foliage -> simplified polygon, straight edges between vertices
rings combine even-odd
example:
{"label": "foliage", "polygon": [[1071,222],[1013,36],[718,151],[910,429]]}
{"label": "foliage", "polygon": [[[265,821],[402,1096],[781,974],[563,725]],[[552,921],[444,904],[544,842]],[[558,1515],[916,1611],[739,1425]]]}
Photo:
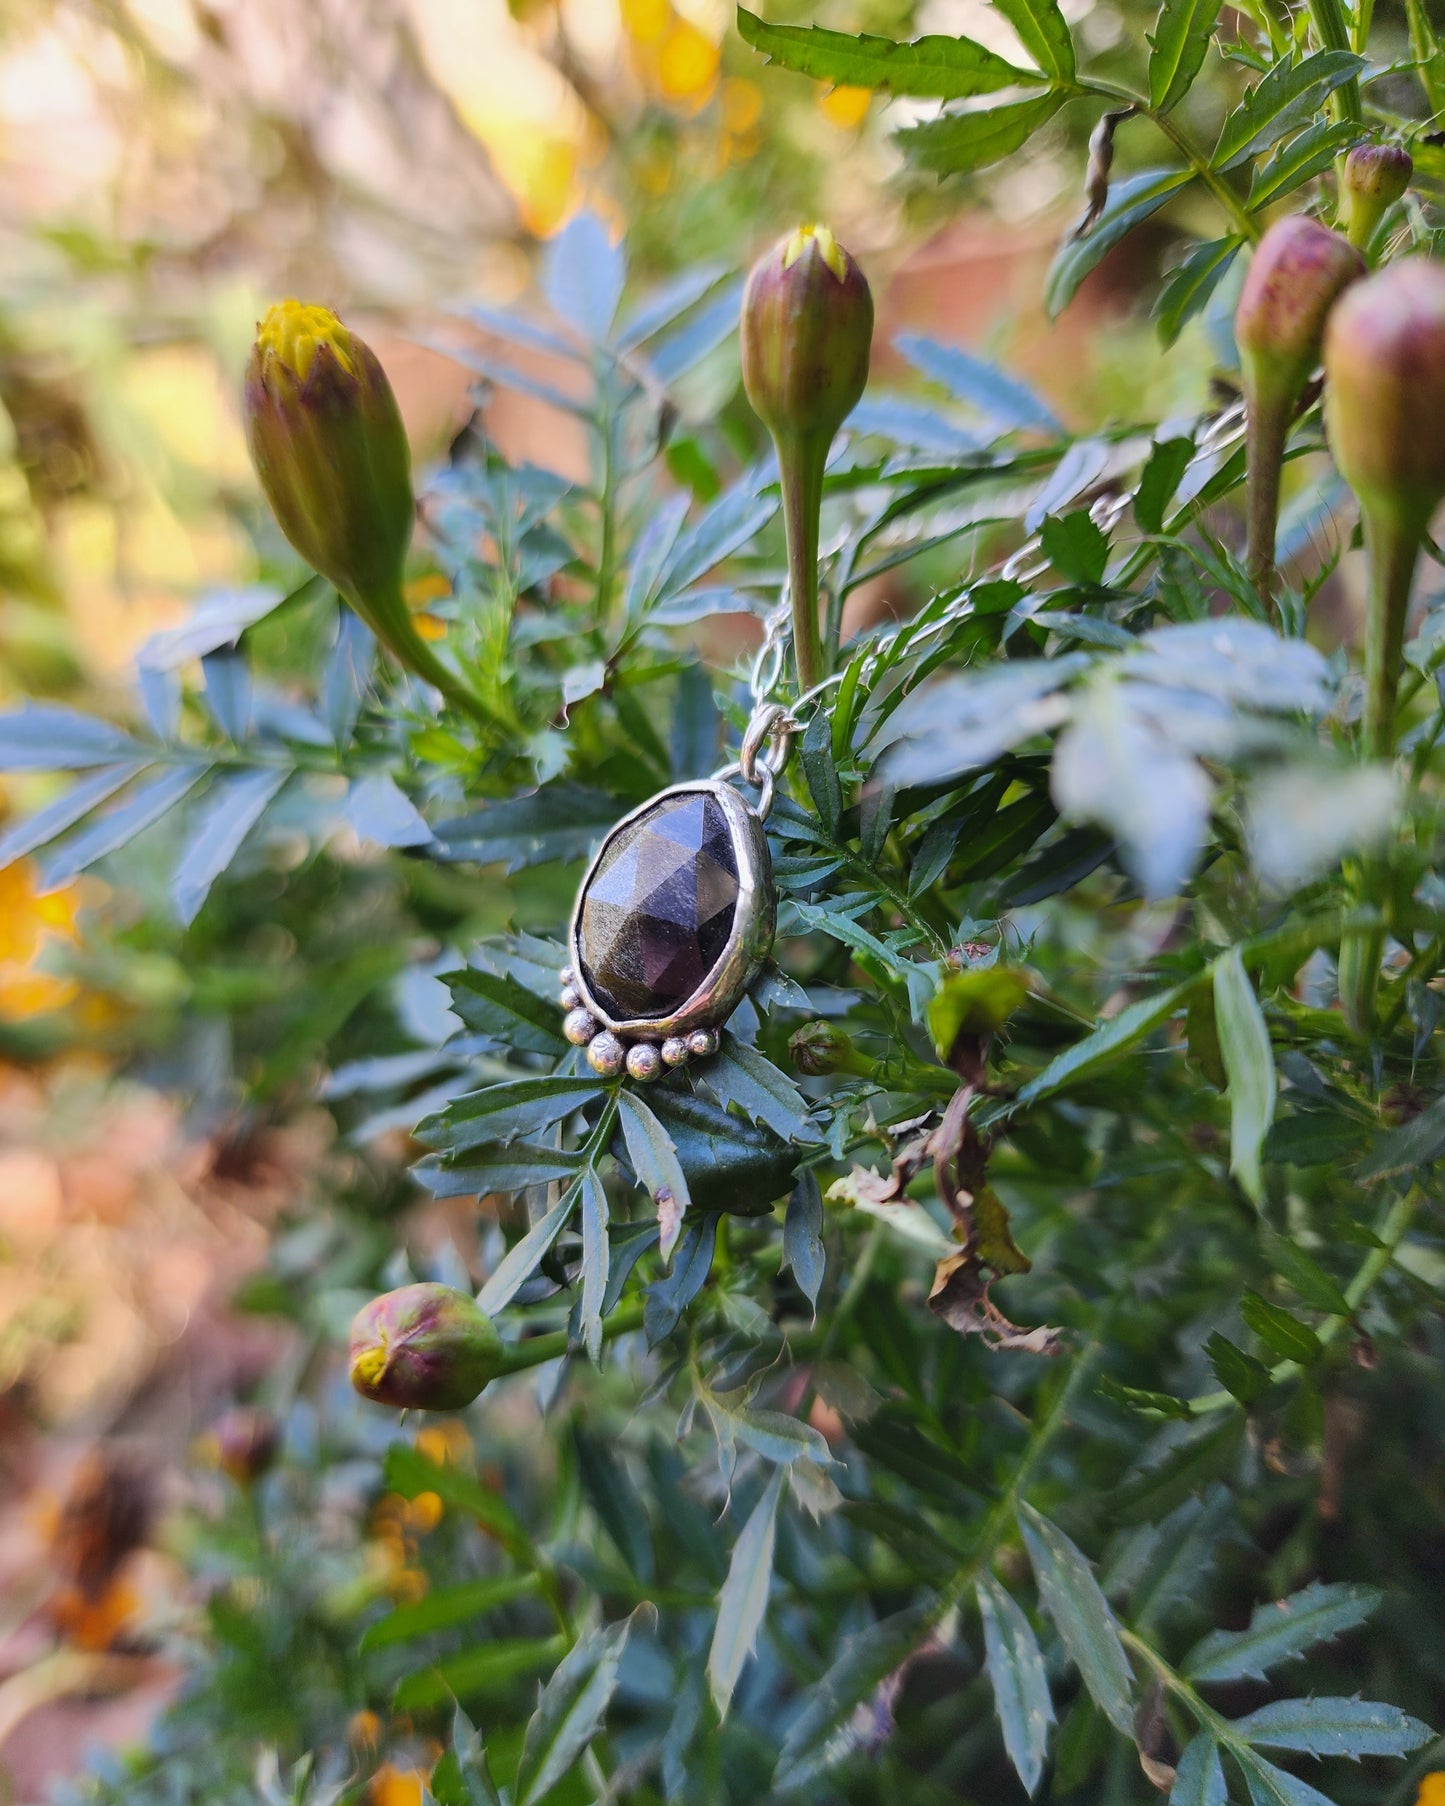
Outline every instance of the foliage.
{"label": "foliage", "polygon": [[[730,352],[737,284],[719,268],[634,297],[623,252],[584,214],[554,242],[542,281],[550,317],[473,312],[494,334],[577,367],[586,399],[487,358],[477,375],[533,393],[586,428],[594,474],[573,487],[464,433],[422,500],[448,655],[477,702],[478,726],[379,664],[366,632],[315,583],[213,598],[142,657],[136,720],[120,726],[47,704],[0,718],[0,767],[77,773],[75,784],[6,839],[57,883],[170,833],[170,906],[197,931],[299,831],[342,866],[341,835],[499,897],[509,931],[463,944],[468,904],[432,910],[437,948],[387,947],[345,1015],[409,966],[409,1034],[334,1064],[328,1093],[352,1134],[415,1126],[418,1182],[438,1198],[484,1198],[481,1301],[537,1384],[546,1436],[523,1414],[523,1379],[498,1381],[469,1417],[477,1460],[372,1427],[356,1483],[441,1514],[445,1534],[426,1593],[383,1614],[373,1594],[313,1612],[288,1484],[258,1493],[262,1545],[288,1564],[252,1615],[218,1602],[190,1717],[322,1761],[288,1785],[297,1799],[358,1785],[336,1728],[288,1706],[305,1646],[324,1648],[329,1701],[394,1713],[445,1741],[429,1780],[436,1801],[1044,1798],[1281,1806],[1410,1798],[1409,1758],[1433,1740],[1444,1629],[1426,1547],[1439,1528],[1439,1026],[1445,895],[1438,869],[1442,633],[1432,612],[1412,643],[1398,768],[1358,760],[1350,661],[1305,639],[1310,600],[1328,568],[1298,557],[1272,608],[1231,549],[1243,465],[1238,409],[1074,437],[1017,376],[916,337],[899,348],[947,400],[864,400],[826,477],[824,579],[831,619],[884,573],[926,572],[915,610],[857,632],[800,712],[801,744],[767,822],[781,907],[777,952],[713,1059],[644,1087],[593,1079],[554,1005],[571,884],[604,827],[663,786],[722,766],[754,700],[743,681],[717,688],[697,648],[770,613],[779,583],[776,471],[693,441],[694,494],[665,480],[672,386]],[[911,162],[947,174],[1017,151],[1059,109],[1107,101],[1113,122],[1095,143],[1089,225],[1063,246],[1047,284],[1056,311],[1124,234],[1192,189],[1217,216],[1158,297],[1165,339],[1208,302],[1268,206],[1316,195],[1343,147],[1386,126],[1412,135],[1428,178],[1428,134],[1375,102],[1399,86],[1368,54],[1367,19],[1319,6],[1294,29],[1263,8],[1225,42],[1218,7],[1167,0],[1149,42],[1146,93],[1092,78],[1052,0],[1008,0],[1027,66],[957,38],[898,43],[739,16],[746,40],[805,75],[964,105],[898,134]],[[406,1263],[371,1248],[302,1250],[259,1299],[333,1341],[367,1281],[400,1283]],[[247,650],[283,610],[325,619],[333,644],[303,696],[274,682]],[[223,1777],[181,1736],[177,1754],[124,1781],[130,1800],[246,1798],[243,1761]],[[1341,944],[1390,935],[1374,1020],[1355,1032],[1335,1007]],[[1208,150],[1176,118],[1213,53],[1251,70]],[[1127,115],[1165,135],[1173,161],[1109,186],[1108,156]],[[1326,472],[1295,544],[1345,543],[1354,504]],[[1436,109],[1439,47],[1415,8],[1410,66]],[[1395,214],[1391,247],[1429,248],[1437,228],[1416,202]],[[822,1077],[790,1053],[821,1019],[836,1057]],[[1293,449],[1321,452],[1314,411]]]}

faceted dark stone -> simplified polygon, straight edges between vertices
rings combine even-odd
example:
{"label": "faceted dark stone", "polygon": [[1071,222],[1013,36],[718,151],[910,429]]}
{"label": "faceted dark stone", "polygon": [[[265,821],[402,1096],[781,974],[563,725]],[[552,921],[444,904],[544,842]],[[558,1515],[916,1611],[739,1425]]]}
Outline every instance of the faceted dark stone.
{"label": "faceted dark stone", "polygon": [[728,822],[717,799],[703,791],[663,799],[613,839],[588,883],[583,899],[578,939],[583,976],[597,1003],[618,1021],[667,1017],[688,999],[708,977],[726,947],[732,929],[739,887],[737,859]]}

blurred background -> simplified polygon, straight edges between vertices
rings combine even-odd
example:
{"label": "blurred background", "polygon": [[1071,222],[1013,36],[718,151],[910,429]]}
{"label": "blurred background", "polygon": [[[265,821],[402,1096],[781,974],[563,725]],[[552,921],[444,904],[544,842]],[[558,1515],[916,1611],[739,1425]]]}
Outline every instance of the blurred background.
{"label": "blurred background", "polygon": [[[727,0],[7,0],[0,12],[0,705],[25,695],[68,699],[123,717],[134,652],[208,593],[295,571],[260,508],[239,428],[238,377],[260,311],[285,294],[335,306],[373,342],[397,387],[420,460],[439,457],[473,414],[469,371],[433,346],[457,339],[456,305],[526,303],[539,245],[584,206],[625,237],[638,286],[700,261],[740,268],[799,217],[824,217],[864,263],[879,299],[878,379],[903,382],[887,340],[905,325],[1004,358],[1031,376],[1072,426],[1197,410],[1228,353],[1214,321],[1196,322],[1167,359],[1143,311],[1189,213],[1163,214],[1104,263],[1054,327],[1039,302],[1047,261],[1077,213],[1086,119],[1073,108],[1018,161],[942,187],[906,174],[888,139],[906,109],[769,69],[738,39]],[[300,1374],[316,1352],[274,1307],[277,1287],[326,1263],[339,1292],[375,1264],[380,1222],[402,1210],[413,1242],[465,1232],[420,1210],[405,1187],[405,1123],[382,1120],[344,1141],[316,1083],[343,1051],[366,1051],[370,1011],[423,1023],[435,997],[385,990],[375,947],[387,922],[412,950],[443,920],[455,943],[479,906],[453,874],[395,874],[336,843],[265,884],[215,899],[184,937],[151,898],[90,876],[43,896],[26,861],[0,872],[0,1800],[35,1800],[94,1752],[135,1742],[180,1681],[155,1632],[185,1624],[198,1596],[195,1518],[248,1434],[234,1401]],[[729,341],[692,387],[668,456],[675,481],[706,493],[711,471],[756,449]],[[981,0],[842,0],[805,17],[850,30],[962,32],[1009,53],[1011,29]],[[414,1547],[429,1528],[397,1504],[378,1515],[353,1511],[341,1584],[404,1595],[425,1580]],[[541,401],[500,389],[483,394],[479,424],[507,453],[575,476],[581,449],[572,419]],[[1064,9],[1100,67],[1136,76],[1150,8],[1134,0],[1073,0]],[[1186,105],[1205,133],[1243,76],[1215,60]],[[410,1806],[421,1785],[398,1758],[372,1787],[379,1806]],[[0,818],[47,800],[46,779],[0,786]],[[297,659],[296,624],[266,627],[275,668]],[[1120,170],[1148,154],[1121,133]]]}

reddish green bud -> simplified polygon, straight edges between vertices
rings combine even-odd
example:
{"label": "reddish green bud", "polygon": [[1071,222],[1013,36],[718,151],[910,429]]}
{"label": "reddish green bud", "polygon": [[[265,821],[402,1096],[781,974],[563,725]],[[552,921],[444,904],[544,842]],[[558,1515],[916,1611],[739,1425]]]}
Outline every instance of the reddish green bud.
{"label": "reddish green bud", "polygon": [[278,1426],[271,1412],[252,1406],[236,1406],[224,1412],[214,1425],[211,1433],[217,1466],[239,1485],[251,1485],[273,1465],[279,1444]]}
{"label": "reddish green bud", "polygon": [[855,261],[824,226],[802,226],[760,259],[749,275],[741,307],[741,350],[744,387],[754,409],[774,437],[779,462],[797,669],[801,688],[810,689],[826,674],[818,618],[818,536],[824,471],[831,440],[867,386],[874,308],[868,285]]}
{"label": "reddish green bud", "polygon": [[1445,266],[1419,257],[1400,261],[1372,276],[1343,300],[1331,320],[1325,348],[1327,425],[1336,463],[1368,511],[1411,518],[1422,531],[1445,490]]}
{"label": "reddish green bud", "polygon": [[1271,225],[1256,248],[1236,308],[1235,331],[1247,399],[1254,405],[1294,404],[1319,360],[1327,316],[1344,287],[1365,273],[1360,254],[1339,235],[1313,219],[1296,214]]}
{"label": "reddish green bud", "polygon": [[503,1367],[502,1347],[495,1326],[467,1294],[437,1283],[417,1283],[383,1294],[366,1305],[353,1320],[348,1346],[352,1384],[365,1398],[400,1409],[459,1410],[472,1402]]}
{"label": "reddish green bud", "polygon": [[1393,720],[1411,583],[1422,535],[1445,492],[1445,267],[1423,257],[1396,261],[1353,289],[1331,316],[1325,342],[1326,424],[1336,464],[1359,498],[1370,568],[1366,642],[1366,742],[1371,751],[1384,755],[1394,748]]}
{"label": "reddish green bud", "polygon": [[1275,533],[1278,513],[1280,472],[1290,423],[1309,377],[1319,361],[1326,320],[1342,290],[1366,271],[1362,257],[1344,238],[1314,220],[1296,214],[1273,224],[1256,247],[1236,310],[1235,323],[1247,417],[1248,501],[1248,565],[1252,579],[1266,600],[1273,590]]}
{"label": "reddish green bud", "polygon": [[461,706],[475,711],[477,703],[418,635],[402,595],[402,576],[415,518],[409,445],[396,399],[381,365],[369,347],[328,310],[287,299],[271,307],[259,326],[245,376],[244,413],[250,454],[272,513],[295,551],[336,587],[393,656]]}
{"label": "reddish green bud", "polygon": [[789,1050],[796,1068],[806,1076],[819,1077],[842,1072],[871,1076],[872,1064],[859,1054],[848,1034],[836,1025],[823,1020],[813,1020],[797,1030],[789,1040]]}
{"label": "reddish green bud", "polygon": [[867,382],[873,325],[873,305],[869,287],[857,264],[826,227],[804,226],[777,243],[751,270],[742,302],[741,349],[744,386],[752,407],[775,437],[824,435],[829,442],[862,395]]}
{"label": "reddish green bud", "polygon": [[1342,180],[1349,240],[1362,251],[1369,245],[1383,216],[1407,192],[1413,173],[1413,160],[1403,146],[1383,143],[1369,143],[1355,146],[1346,157]]}

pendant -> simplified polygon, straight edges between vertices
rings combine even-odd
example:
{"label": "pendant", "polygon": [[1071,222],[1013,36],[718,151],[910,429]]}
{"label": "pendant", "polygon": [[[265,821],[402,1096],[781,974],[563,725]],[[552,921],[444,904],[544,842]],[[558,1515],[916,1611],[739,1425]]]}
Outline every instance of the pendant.
{"label": "pendant", "polygon": [[[569,929],[569,966],[562,972],[565,1037],[586,1051],[590,1067],[602,1078],[616,1077],[623,1069],[639,1082],[717,1051],[720,1027],[740,1002],[771,949],[776,925],[776,898],[762,816],[728,783],[717,778],[669,787],[627,815],[609,831],[582,880]],[[771,800],[771,772],[763,800]]]}

